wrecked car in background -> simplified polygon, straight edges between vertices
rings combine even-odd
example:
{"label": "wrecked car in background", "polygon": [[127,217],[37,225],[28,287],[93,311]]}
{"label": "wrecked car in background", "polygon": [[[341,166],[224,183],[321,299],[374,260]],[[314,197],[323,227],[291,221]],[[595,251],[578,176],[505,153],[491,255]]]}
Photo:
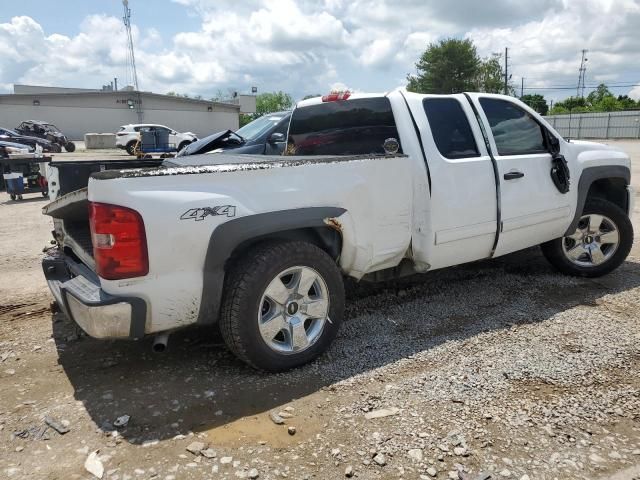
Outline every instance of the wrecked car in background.
{"label": "wrecked car in background", "polygon": [[292,111],[284,111],[265,115],[247,124],[234,132],[230,130],[215,133],[193,143],[180,150],[177,157],[195,155],[206,153],[220,153],[226,151],[231,151],[235,154],[282,155],[286,144],[286,135]]}
{"label": "wrecked car in background", "polygon": [[64,148],[67,152],[71,152],[75,151],[75,144],[70,140],[54,125],[46,122],[34,120],[28,120],[23,122],[14,129],[18,133],[27,136],[39,137],[47,140]]}

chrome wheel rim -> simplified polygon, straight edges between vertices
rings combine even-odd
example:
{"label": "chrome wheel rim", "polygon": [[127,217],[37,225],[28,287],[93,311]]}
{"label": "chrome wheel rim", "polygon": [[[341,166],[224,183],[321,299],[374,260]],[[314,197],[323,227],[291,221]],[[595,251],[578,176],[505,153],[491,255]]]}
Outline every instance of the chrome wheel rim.
{"label": "chrome wheel rim", "polygon": [[303,266],[295,266],[282,271],[270,282],[261,298],[258,314],[258,326],[262,338],[271,349],[282,354],[291,354],[303,352],[312,346],[320,337],[328,319],[329,305],[329,292],[325,281],[317,271],[311,268]]}
{"label": "chrome wheel rim", "polygon": [[564,254],[569,261],[576,265],[583,267],[595,267],[601,265],[610,259],[614,255],[618,248],[620,241],[618,228],[614,222],[609,218],[603,215],[595,214],[589,214],[581,217],[576,230],[572,235],[563,238],[562,245]]}

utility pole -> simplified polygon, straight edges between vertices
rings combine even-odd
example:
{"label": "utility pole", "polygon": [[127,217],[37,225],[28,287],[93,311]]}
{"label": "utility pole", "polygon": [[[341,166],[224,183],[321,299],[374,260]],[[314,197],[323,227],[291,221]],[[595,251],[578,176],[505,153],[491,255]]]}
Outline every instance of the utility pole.
{"label": "utility pole", "polygon": [[524,94],[523,95],[524,87],[524,81],[525,77],[522,77],[521,80],[521,98],[522,98]]}
{"label": "utility pole", "polygon": [[132,81],[137,98],[136,107],[136,111],[138,118],[138,122],[142,123],[143,119],[142,100],[139,88],[137,74],[131,28],[131,11],[128,5],[129,4],[128,0],[122,0],[123,8],[124,8],[123,19],[127,36],[128,54],[127,73],[127,77],[131,76]]}
{"label": "utility pole", "polygon": [[583,48],[582,53],[581,64],[579,70],[579,75],[577,88],[576,97],[580,96],[580,97],[584,98],[585,83],[586,65],[588,58],[586,58],[586,53],[589,51]]}
{"label": "utility pole", "polygon": [[504,84],[504,94],[508,96],[508,49],[509,48],[505,47],[505,63]]}

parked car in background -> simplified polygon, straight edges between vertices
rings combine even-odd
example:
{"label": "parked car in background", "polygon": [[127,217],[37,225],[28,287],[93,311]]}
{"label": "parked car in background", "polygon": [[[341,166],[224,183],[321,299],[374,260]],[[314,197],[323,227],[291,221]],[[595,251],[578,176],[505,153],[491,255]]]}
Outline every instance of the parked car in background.
{"label": "parked car in background", "polygon": [[36,151],[33,147],[26,145],[13,142],[9,142],[0,140],[0,159],[4,159],[9,158],[9,155],[20,155],[33,153]]}
{"label": "parked car in background", "polygon": [[180,150],[177,156],[183,156],[207,153],[219,153],[224,151],[233,150],[233,153],[242,154],[282,155],[285,147],[288,127],[291,116],[291,111],[284,111],[265,115],[251,122],[234,132],[230,130],[218,132],[193,143],[186,148]]}
{"label": "parked car in background", "polygon": [[154,124],[130,124],[121,126],[116,134],[116,145],[118,148],[125,149],[129,155],[134,155],[134,149],[136,144],[140,138],[140,132],[145,131],[156,131],[162,129],[167,130],[169,134],[169,144],[173,144],[178,151],[182,149],[186,146],[198,140],[196,135],[191,132],[180,133],[166,126]]}
{"label": "parked car in background", "polygon": [[45,139],[62,147],[68,152],[72,152],[75,151],[75,144],[70,140],[53,124],[41,121],[33,120],[28,120],[23,122],[13,130],[22,135],[36,137]]}
{"label": "parked car in background", "polygon": [[29,146],[35,149],[38,144],[43,152],[53,152],[57,153],[61,151],[61,146],[46,139],[32,136],[23,135],[11,129],[0,128],[0,141],[10,142]]}

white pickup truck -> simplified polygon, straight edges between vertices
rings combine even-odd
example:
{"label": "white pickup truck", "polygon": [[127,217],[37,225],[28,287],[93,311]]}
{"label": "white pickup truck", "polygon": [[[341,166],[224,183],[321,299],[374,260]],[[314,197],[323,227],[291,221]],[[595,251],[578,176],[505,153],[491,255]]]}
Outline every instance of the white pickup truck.
{"label": "white pickup truck", "polygon": [[544,119],[515,98],[490,94],[422,95],[399,90],[384,94],[335,94],[300,102],[292,113],[285,156],[197,155],[172,159],[170,165],[128,170],[108,170],[91,174],[87,187],[60,197],[43,209],[54,218],[56,244],[42,263],[50,288],[64,312],[94,338],[137,338],[155,334],[158,350],[166,345],[168,332],[191,325],[218,325],[229,348],[249,365],[269,371],[281,371],[309,362],[328,348],[342,322],[345,300],[342,276],[378,280],[499,256],[539,244],[551,264],[565,274],[599,277],[623,263],[632,246],[633,232],[629,217],[635,196],[630,186],[630,159],[625,153],[597,143],[564,140]]}

